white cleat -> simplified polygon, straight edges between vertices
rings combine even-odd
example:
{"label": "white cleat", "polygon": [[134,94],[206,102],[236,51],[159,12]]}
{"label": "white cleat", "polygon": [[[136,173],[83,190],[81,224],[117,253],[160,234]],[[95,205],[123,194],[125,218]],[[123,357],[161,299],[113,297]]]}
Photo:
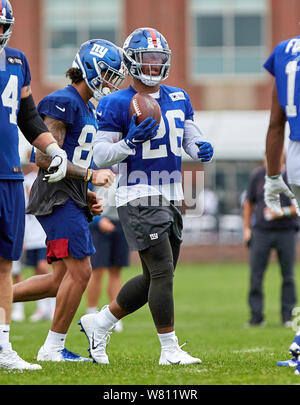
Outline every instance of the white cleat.
{"label": "white cleat", "polygon": [[44,346],[42,346],[39,351],[37,356],[37,360],[40,361],[64,362],[77,362],[92,361],[88,358],[85,358],[78,355],[70,351],[65,348],[61,350],[51,350],[53,351],[46,350]]}
{"label": "white cleat", "polygon": [[162,348],[161,355],[159,361],[159,365],[180,365],[195,364],[199,364],[203,362],[198,358],[192,357],[189,353],[182,350],[181,348],[184,344],[180,346],[178,345],[178,341],[176,336],[174,340],[174,345],[172,345]]}
{"label": "white cleat", "polygon": [[11,349],[5,350],[4,351],[0,345],[0,369],[17,370],[40,370],[43,368],[38,364],[29,363],[20,358],[19,355],[15,351]]}
{"label": "white cleat", "polygon": [[81,327],[81,329],[85,334],[89,342],[89,350],[90,356],[96,363],[103,364],[109,364],[109,360],[106,351],[106,347],[109,342],[110,338],[111,332],[107,331],[102,331],[96,328],[97,323],[96,322],[96,318],[97,314],[93,314],[89,314],[83,315],[78,323]]}

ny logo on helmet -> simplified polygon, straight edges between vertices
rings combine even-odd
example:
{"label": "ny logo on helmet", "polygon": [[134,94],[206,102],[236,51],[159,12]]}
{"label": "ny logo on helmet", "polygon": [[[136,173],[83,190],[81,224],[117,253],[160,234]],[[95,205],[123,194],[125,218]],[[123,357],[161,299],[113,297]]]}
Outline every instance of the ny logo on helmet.
{"label": "ny logo on helmet", "polygon": [[97,44],[94,44],[92,50],[91,48],[90,54],[94,55],[98,57],[103,58],[107,52],[108,50],[108,48],[102,46]]}
{"label": "ny logo on helmet", "polygon": [[[155,37],[157,38],[153,41],[152,37],[148,37],[147,39],[148,43],[148,47],[151,48],[155,47],[160,48],[162,48],[161,41],[159,37]],[[155,41],[155,46],[154,44]]]}

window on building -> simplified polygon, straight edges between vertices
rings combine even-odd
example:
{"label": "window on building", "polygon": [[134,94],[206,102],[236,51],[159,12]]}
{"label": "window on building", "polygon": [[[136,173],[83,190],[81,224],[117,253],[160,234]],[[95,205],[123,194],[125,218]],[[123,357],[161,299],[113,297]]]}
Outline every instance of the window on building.
{"label": "window on building", "polygon": [[194,77],[199,77],[202,75],[221,75],[223,76],[253,74],[257,75],[263,72],[262,65],[266,58],[267,54],[267,41],[266,37],[267,25],[267,0],[190,0],[190,10],[192,33],[192,43],[193,73]]}
{"label": "window on building", "polygon": [[219,214],[241,214],[241,199],[248,187],[250,176],[254,168],[263,164],[263,161],[243,160],[213,160],[212,163],[205,168],[205,185],[209,187],[216,192],[219,202]]}
{"label": "window on building", "polygon": [[120,39],[120,30],[122,18],[122,0],[85,0],[84,3],[80,0],[72,0],[72,7],[70,7],[70,0],[45,0],[45,67],[45,75],[48,80],[60,80],[64,77],[64,73],[69,68],[80,45],[87,40],[97,38],[102,38],[118,44]]}

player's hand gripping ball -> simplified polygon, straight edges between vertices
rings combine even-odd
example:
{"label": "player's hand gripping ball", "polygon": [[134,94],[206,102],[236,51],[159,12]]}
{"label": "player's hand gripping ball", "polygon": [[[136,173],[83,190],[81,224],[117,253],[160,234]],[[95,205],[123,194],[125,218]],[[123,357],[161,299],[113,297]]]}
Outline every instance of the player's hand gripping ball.
{"label": "player's hand gripping ball", "polygon": [[136,148],[140,144],[149,140],[153,139],[157,134],[158,129],[161,118],[161,112],[160,107],[156,100],[149,95],[144,93],[136,93],[130,102],[129,115],[131,119],[126,137],[124,139],[125,143],[132,149]]}
{"label": "player's hand gripping ball", "polygon": [[130,118],[132,118],[133,114],[136,114],[136,124],[139,124],[147,118],[152,117],[159,125],[161,118],[161,110],[159,105],[157,101],[151,96],[145,93],[136,93],[131,100],[129,112],[130,114]]}

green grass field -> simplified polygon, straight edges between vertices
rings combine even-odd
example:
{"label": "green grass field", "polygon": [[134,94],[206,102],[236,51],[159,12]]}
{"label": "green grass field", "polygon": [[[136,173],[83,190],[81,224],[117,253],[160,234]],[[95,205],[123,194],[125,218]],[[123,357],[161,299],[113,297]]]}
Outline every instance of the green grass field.
{"label": "green grass field", "polygon": [[[265,302],[266,328],[244,328],[244,324],[249,318],[247,300],[248,280],[249,276],[247,264],[236,264],[179,264],[175,275],[175,325],[180,344],[188,341],[184,349],[201,358],[203,364],[187,366],[159,366],[160,345],[147,306],[124,319],[124,332],[119,334],[113,333],[107,350],[110,360],[110,365],[101,365],[89,363],[43,363],[43,370],[18,372],[0,371],[0,385],[7,385],[285,385],[300,384],[300,376],[295,376],[291,368],[276,367],[277,360],[289,359],[288,348],[294,336],[294,330],[283,328],[280,323],[280,285],[281,279],[277,264],[270,265],[265,278]],[[11,324],[11,340],[14,348],[26,361],[34,361],[39,348],[43,343],[50,326],[49,321],[32,324],[30,321]],[[83,299],[67,336],[66,345],[68,349],[85,356],[87,355],[87,340],[77,324],[81,315],[85,313],[85,299]],[[139,266],[133,266],[123,271],[123,279],[126,280],[139,272]],[[35,303],[25,303],[27,318],[35,310]],[[100,306],[108,302],[106,293],[100,302]],[[300,286],[300,267],[297,267],[297,282]],[[32,274],[27,271],[26,275]]]}

